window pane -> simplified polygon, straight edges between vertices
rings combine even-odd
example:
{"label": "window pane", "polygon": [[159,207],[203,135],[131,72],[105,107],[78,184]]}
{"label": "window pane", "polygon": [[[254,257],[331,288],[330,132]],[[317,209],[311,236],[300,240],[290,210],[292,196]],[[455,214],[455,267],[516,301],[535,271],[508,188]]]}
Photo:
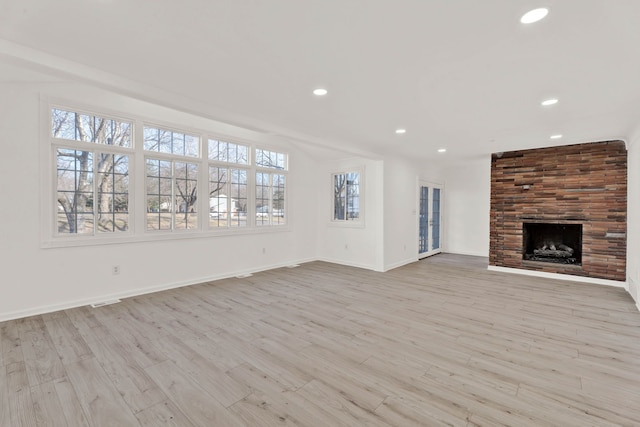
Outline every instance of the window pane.
{"label": "window pane", "polygon": [[286,154],[260,149],[256,149],[256,165],[260,167],[285,170],[286,168]]}
{"label": "window pane", "polygon": [[164,161],[156,159],[147,159],[146,164],[147,207],[147,230],[172,230],[172,214],[173,210],[172,197],[172,170],[170,161]]}
{"label": "window pane", "polygon": [[65,149],[57,149],[57,199],[56,203],[57,215],[57,232],[63,234],[92,234],[94,230],[93,217],[93,153],[86,151],[81,151]]}
{"label": "window pane", "polygon": [[272,198],[272,210],[273,224],[285,224],[285,175],[273,175]]}
{"label": "window pane", "polygon": [[230,226],[235,227],[243,227],[247,226],[247,214],[248,192],[248,175],[246,170],[238,169],[231,169],[231,181],[229,190],[229,194],[231,199],[231,204],[233,208],[231,212]]}
{"label": "window pane", "polygon": [[346,220],[346,174],[335,174],[334,177],[334,220]]}
{"label": "window pane", "polygon": [[98,175],[98,232],[119,232],[128,230],[128,168],[129,156],[106,154],[97,155],[98,161],[97,167]]}
{"label": "window pane", "polygon": [[245,165],[249,164],[249,146],[239,145],[237,147],[237,158],[236,163]]}
{"label": "window pane", "polygon": [[270,174],[258,172],[256,175],[256,225],[268,225],[270,222],[269,218],[270,214],[269,198],[270,192]]}
{"label": "window pane", "polygon": [[219,144],[220,142],[216,140],[209,139],[208,142],[208,158],[211,160],[218,160],[219,158]]}
{"label": "window pane", "polygon": [[210,227],[228,227],[229,209],[228,174],[227,168],[209,167],[209,223]]}
{"label": "window pane", "polygon": [[347,173],[347,193],[346,191],[347,218],[345,218],[349,220],[358,219],[360,215],[359,204],[359,173]]}
{"label": "window pane", "polygon": [[197,172],[198,166],[197,164],[182,162],[174,162],[175,178],[175,206],[176,210],[175,229],[194,229],[198,227],[197,204]]}
{"label": "window pane", "polygon": [[432,240],[433,238],[432,247],[434,249],[440,249],[440,188],[433,188],[432,205]]}
{"label": "window pane", "polygon": [[199,138],[196,137],[191,135],[185,135],[185,155],[192,157],[198,157],[199,155]]}
{"label": "window pane", "polygon": [[121,147],[131,147],[132,123],[97,116],[72,112],[54,108],[52,111],[52,136],[56,138],[88,142],[100,144],[113,145]]}
{"label": "window pane", "polygon": [[356,172],[333,174],[334,191],[333,202],[333,219],[342,221],[347,220],[356,220],[360,218],[360,174]]}
{"label": "window pane", "polygon": [[173,146],[172,145],[172,132],[170,131],[159,129],[158,132],[158,139],[157,143],[158,151],[162,153],[168,153],[168,154],[172,153]]}
{"label": "window pane", "polygon": [[208,156],[209,159],[222,162],[242,164],[248,164],[248,146],[232,143],[209,139],[208,146],[209,151]]}
{"label": "window pane", "polygon": [[144,138],[144,143],[143,145],[145,150],[150,151],[159,151],[158,145],[159,137],[159,130],[154,128],[147,128],[145,127],[143,132]]}
{"label": "window pane", "polygon": [[165,129],[150,127],[144,127],[144,150],[192,157],[199,157],[199,137]]}
{"label": "window pane", "polygon": [[171,153],[180,155],[184,155],[185,153],[185,138],[184,134],[172,132],[172,148]]}
{"label": "window pane", "polygon": [[220,161],[227,162],[229,161],[228,156],[228,144],[227,142],[219,141],[218,146],[218,160]]}

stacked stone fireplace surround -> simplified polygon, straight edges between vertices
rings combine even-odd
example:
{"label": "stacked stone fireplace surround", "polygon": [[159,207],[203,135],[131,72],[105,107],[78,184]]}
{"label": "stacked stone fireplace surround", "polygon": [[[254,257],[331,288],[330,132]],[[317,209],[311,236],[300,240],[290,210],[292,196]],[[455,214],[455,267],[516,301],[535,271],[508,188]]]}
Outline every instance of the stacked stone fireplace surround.
{"label": "stacked stone fireplace surround", "polygon": [[[627,179],[627,151],[624,141],[600,142],[492,154],[491,177],[490,264],[494,266],[579,276],[625,282],[626,278]],[[539,223],[556,224],[582,224],[582,254],[581,265],[557,264],[524,259],[523,236],[523,223]]]}

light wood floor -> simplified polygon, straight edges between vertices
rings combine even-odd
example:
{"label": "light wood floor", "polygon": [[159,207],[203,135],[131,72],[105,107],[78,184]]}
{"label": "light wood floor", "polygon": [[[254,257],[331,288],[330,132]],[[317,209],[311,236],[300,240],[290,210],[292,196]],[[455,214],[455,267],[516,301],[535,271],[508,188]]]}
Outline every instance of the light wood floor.
{"label": "light wood floor", "polygon": [[486,271],[486,259],[443,254],[384,274],[318,262],[261,273],[249,278],[224,280],[130,299],[98,309],[80,308],[0,324],[0,426],[274,426],[440,426],[640,426],[640,317],[631,298],[621,289]]}

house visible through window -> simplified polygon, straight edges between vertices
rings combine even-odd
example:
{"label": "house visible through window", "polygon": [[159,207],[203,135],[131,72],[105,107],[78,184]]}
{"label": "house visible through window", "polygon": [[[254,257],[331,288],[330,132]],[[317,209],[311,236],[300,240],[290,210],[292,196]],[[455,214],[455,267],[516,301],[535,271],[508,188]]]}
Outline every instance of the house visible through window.
{"label": "house visible through window", "polygon": [[[286,181],[287,157],[284,153],[280,153],[261,149],[256,149],[256,163],[258,170],[256,173],[255,197],[256,213],[256,226],[275,225],[282,225],[286,224],[286,187],[285,185]],[[271,170],[279,170],[276,172]]]}
{"label": "house visible through window", "polygon": [[47,246],[83,245],[95,241],[109,242],[113,239],[92,236],[126,236],[126,240],[148,239],[152,235],[162,235],[162,239],[185,232],[202,235],[286,224],[286,186],[289,160],[287,154],[235,142],[223,141],[195,131],[186,131],[147,124],[140,119],[119,119],[109,115],[87,113],[53,106],[47,126],[50,137],[47,156],[50,160],[48,176],[55,177],[55,182],[43,182],[43,188],[52,202],[45,208],[48,218],[44,223]]}
{"label": "house visible through window", "polygon": [[198,193],[198,176],[199,164],[189,159],[199,157],[199,137],[175,131],[152,127],[144,127],[144,150],[155,154],[148,154],[146,160],[146,227],[148,231],[159,230],[198,230],[198,211],[197,207]]}
{"label": "house visible through window", "polygon": [[208,143],[209,171],[209,228],[216,229],[242,227],[248,227],[248,179],[249,175],[247,169],[240,166],[250,165],[249,152],[249,146],[210,139]]}

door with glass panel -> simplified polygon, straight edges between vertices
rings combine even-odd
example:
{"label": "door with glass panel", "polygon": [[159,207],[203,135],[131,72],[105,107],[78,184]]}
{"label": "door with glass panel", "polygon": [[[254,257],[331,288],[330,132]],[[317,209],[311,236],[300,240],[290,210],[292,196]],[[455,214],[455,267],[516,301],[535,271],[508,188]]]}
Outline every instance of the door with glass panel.
{"label": "door with glass panel", "polygon": [[438,185],[421,181],[419,185],[419,214],[418,218],[419,238],[419,258],[430,256],[441,252],[441,217],[442,219],[441,210],[442,188]]}

